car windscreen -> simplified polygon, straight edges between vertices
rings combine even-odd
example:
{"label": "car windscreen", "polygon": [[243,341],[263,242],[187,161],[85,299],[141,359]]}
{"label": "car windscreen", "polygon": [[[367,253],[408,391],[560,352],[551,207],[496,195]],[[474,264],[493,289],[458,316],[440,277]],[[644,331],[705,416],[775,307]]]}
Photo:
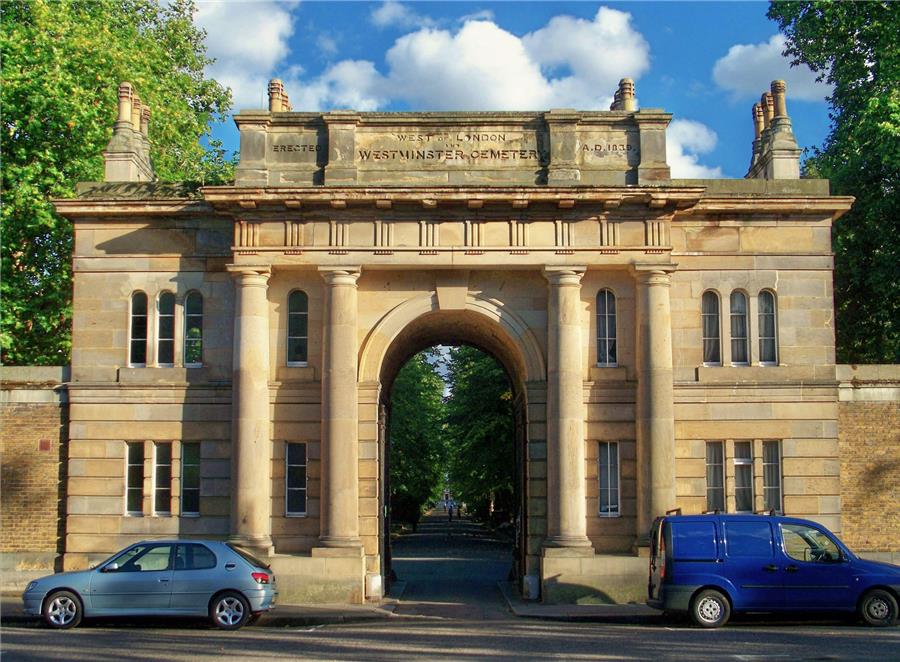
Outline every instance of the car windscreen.
{"label": "car windscreen", "polygon": [[270,565],[262,561],[255,557],[247,551],[237,546],[227,542],[227,546],[249,563],[254,566],[261,568],[269,569]]}

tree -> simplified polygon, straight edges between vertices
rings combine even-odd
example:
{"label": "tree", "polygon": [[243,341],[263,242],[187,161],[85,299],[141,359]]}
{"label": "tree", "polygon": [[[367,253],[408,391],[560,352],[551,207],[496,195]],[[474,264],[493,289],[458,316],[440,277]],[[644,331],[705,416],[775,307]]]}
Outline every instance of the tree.
{"label": "tree", "polygon": [[427,500],[437,498],[442,487],[445,458],[443,432],[444,411],[443,394],[445,384],[436,371],[437,355],[432,349],[415,355],[400,370],[392,386],[388,436],[389,440],[390,494],[392,519],[416,524]]}
{"label": "tree", "polygon": [[515,468],[514,431],[512,392],[506,373],[494,358],[472,347],[463,346],[451,349],[447,366],[451,393],[446,404],[447,439],[449,459],[450,483],[456,499],[464,501],[477,516],[486,517],[492,507],[509,515],[515,511],[514,472]]}
{"label": "tree", "polygon": [[900,362],[900,193],[900,8],[900,2],[834,2],[773,2],[767,12],[787,37],[786,55],[794,57],[794,64],[805,63],[834,88],[830,97],[832,129],[822,148],[815,150],[805,165],[806,174],[831,179],[833,194],[856,196],[853,209],[835,223],[834,231],[837,356],[839,362]]}
{"label": "tree", "polygon": [[2,111],[2,266],[0,330],[0,359],[4,364],[67,364],[70,350],[72,227],[53,211],[51,199],[73,197],[75,182],[102,180],[103,169],[102,152],[109,139],[117,111],[117,85],[129,80],[154,113],[151,119],[152,158],[160,180],[189,180],[215,184],[233,178],[233,164],[226,159],[219,143],[204,149],[197,139],[208,134],[210,124],[230,108],[230,92],[215,81],[204,78],[204,68],[211,62],[206,56],[203,31],[194,26],[192,0],[176,0],[163,7],[154,0],[6,0],[0,15],[0,55],[3,81],[0,96]]}

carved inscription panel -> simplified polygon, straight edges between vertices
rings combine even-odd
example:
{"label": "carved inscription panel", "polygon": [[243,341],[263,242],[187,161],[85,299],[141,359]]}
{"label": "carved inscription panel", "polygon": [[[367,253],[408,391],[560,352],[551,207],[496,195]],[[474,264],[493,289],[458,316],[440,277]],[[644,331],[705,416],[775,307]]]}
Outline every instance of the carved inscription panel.
{"label": "carved inscription panel", "polygon": [[307,165],[314,166],[321,164],[326,159],[327,141],[324,136],[315,131],[305,131],[288,133],[276,132],[268,133],[267,162],[275,164]]}
{"label": "carved inscription panel", "polygon": [[491,126],[456,129],[449,128],[378,131],[357,131],[355,157],[357,168],[390,170],[508,168],[536,168],[546,165],[549,157],[546,135],[536,131]]}
{"label": "carved inscription panel", "polygon": [[639,132],[618,130],[605,131],[592,130],[579,132],[578,157],[578,162],[588,168],[608,170],[622,170],[637,166],[640,162],[640,147]]}

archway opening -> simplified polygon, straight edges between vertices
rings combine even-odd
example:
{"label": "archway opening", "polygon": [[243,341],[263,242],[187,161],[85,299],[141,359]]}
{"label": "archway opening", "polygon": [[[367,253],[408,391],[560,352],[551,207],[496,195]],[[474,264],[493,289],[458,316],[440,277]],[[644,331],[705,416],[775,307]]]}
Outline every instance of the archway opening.
{"label": "archway opening", "polygon": [[[494,321],[471,311],[434,311],[416,318],[394,337],[384,355],[379,376],[381,382],[383,521],[381,540],[382,573],[389,590],[395,580],[405,583],[408,597],[413,580],[419,592],[426,591],[437,602],[465,603],[467,587],[493,588],[497,581],[519,579],[525,574],[527,530],[525,453],[527,433],[524,360],[510,335]],[[441,594],[442,589],[457,595]]]}

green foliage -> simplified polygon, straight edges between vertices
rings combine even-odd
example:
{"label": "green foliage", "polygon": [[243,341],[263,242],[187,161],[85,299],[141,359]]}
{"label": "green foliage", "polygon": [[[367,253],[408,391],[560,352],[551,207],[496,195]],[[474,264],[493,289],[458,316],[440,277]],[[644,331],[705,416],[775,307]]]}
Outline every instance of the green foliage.
{"label": "green foliage", "polygon": [[160,180],[190,180],[213,184],[233,179],[233,164],[215,141],[205,150],[197,141],[230,106],[230,92],[202,73],[210,60],[206,57],[202,31],[193,25],[194,4],[189,0],[176,0],[163,8],[154,0],[6,0],[2,6],[0,37],[2,125],[2,257],[0,359],[4,364],[67,364],[70,350],[72,228],[52,210],[51,199],[73,197],[75,183],[103,179],[102,151],[109,140],[117,112],[118,82],[129,80],[152,111],[150,130],[153,163]]}
{"label": "green foliage", "polygon": [[437,356],[432,349],[415,355],[400,370],[393,384],[391,395],[391,411],[387,433],[390,440],[389,460],[390,472],[390,496],[392,516],[395,521],[417,522],[423,506],[428,500],[437,498],[443,485],[443,469],[445,462],[445,450],[443,434],[444,409],[443,394],[445,384],[436,371]]}
{"label": "green foliage", "polygon": [[495,509],[508,513],[514,512],[514,477],[515,467],[513,402],[509,381],[502,367],[490,356],[472,347],[451,348],[447,374],[451,385],[451,393],[446,405],[447,436],[450,482],[456,500],[465,502],[470,510],[484,517],[492,500]]}
{"label": "green foliage", "polygon": [[831,179],[833,194],[856,196],[853,210],[837,221],[832,234],[835,257],[835,299],[837,319],[837,357],[839,362],[900,363],[900,185],[900,3],[888,2],[772,2],[767,16],[777,22],[787,38],[787,53],[798,63],[806,63],[833,87],[831,102],[832,130],[824,145],[807,161],[806,173]]}

